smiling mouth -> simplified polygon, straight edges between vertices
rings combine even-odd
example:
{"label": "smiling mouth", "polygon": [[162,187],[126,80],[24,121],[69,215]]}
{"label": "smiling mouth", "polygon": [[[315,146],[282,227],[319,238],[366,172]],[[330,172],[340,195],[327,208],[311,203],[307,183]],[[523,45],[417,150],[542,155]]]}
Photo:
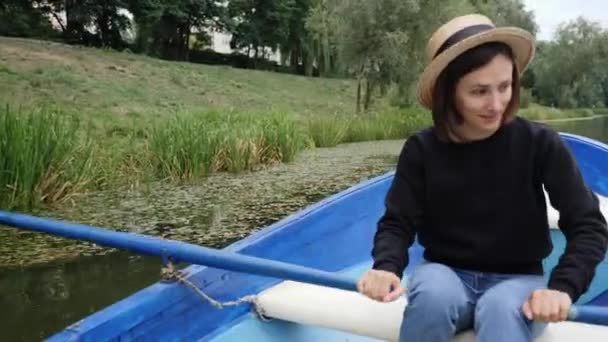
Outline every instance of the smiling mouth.
{"label": "smiling mouth", "polygon": [[483,118],[484,119],[489,120],[498,118],[500,116],[497,114],[490,114],[488,115],[481,115],[479,116]]}

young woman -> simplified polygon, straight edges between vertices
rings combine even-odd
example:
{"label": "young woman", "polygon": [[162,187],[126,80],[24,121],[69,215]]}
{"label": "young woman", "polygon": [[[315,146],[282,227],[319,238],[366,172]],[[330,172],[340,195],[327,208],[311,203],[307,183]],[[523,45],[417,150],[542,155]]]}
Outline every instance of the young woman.
{"label": "young woman", "polygon": [[[399,282],[408,261],[407,251],[416,238],[424,248],[424,260],[414,271],[407,287],[408,304],[405,309],[400,334],[401,341],[450,341],[459,330],[474,328],[478,341],[531,341],[545,323],[565,320],[570,307],[587,289],[594,276],[596,267],[605,256],[608,240],[606,221],[600,212],[597,198],[586,186],[571,154],[556,132],[545,126],[516,116],[519,105],[519,78],[534,55],[533,36],[519,28],[496,28],[488,18],[480,15],[467,15],[452,20],[438,29],[430,39],[427,50],[431,61],[420,78],[419,94],[420,102],[432,111],[434,125],[410,137],[402,150],[393,182],[386,198],[386,211],[379,221],[372,253],[375,264],[358,281],[359,292],[379,301],[392,301],[405,293]],[[543,186],[552,204],[560,214],[560,227],[567,239],[566,249],[549,278],[548,283],[544,281],[542,261],[552,250]]]}

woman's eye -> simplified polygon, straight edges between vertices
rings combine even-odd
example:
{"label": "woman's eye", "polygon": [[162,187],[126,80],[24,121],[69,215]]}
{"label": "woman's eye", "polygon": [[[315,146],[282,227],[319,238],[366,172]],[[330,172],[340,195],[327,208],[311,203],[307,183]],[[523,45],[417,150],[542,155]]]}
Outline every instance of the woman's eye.
{"label": "woman's eye", "polygon": [[484,95],[487,91],[484,89],[476,89],[471,92],[474,95]]}

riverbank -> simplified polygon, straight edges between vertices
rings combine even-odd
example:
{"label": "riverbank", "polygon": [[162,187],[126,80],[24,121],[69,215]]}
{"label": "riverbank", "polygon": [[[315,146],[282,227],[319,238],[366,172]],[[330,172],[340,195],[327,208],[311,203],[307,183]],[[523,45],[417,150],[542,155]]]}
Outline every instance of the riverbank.
{"label": "riverbank", "polygon": [[530,103],[527,107],[520,110],[520,115],[521,115],[531,120],[540,121],[570,120],[585,119],[596,117],[600,117],[604,115],[608,115],[608,108],[566,108],[562,109],[543,106],[534,103]]}
{"label": "riverbank", "polygon": [[[107,51],[32,40],[0,37],[0,134],[8,143],[0,145],[0,189],[0,208],[30,212],[39,208],[63,206],[74,201],[79,194],[103,191],[119,191],[125,187],[146,189],[159,182],[171,187],[204,182],[206,176],[224,172],[234,173],[251,172],[278,163],[289,163],[299,154],[312,148],[335,146],[339,144],[375,140],[405,139],[413,131],[432,122],[430,112],[419,107],[399,108],[391,107],[387,98],[376,98],[370,112],[355,114],[356,81],[349,79],[314,78],[226,67],[164,61],[134,54]],[[535,120],[591,116],[594,112],[587,109],[563,110],[546,108],[532,103],[520,112],[524,116]]]}
{"label": "riverbank", "polygon": [[597,119],[600,119],[608,117],[608,114],[600,114],[598,115],[594,115],[583,117],[560,118],[552,119],[538,120],[539,122],[548,123],[561,123],[568,122],[585,121]]}
{"label": "riverbank", "polygon": [[[37,215],[125,231],[142,233],[215,247],[222,247],[325,197],[345,189],[366,179],[393,170],[404,140],[387,140],[381,141],[342,144],[335,147],[311,149],[303,152],[290,163],[273,164],[255,172],[238,174],[224,173],[213,174],[198,183],[177,185],[156,181],[144,187],[115,189],[73,196],[68,203],[54,209],[37,210]],[[39,234],[0,228],[0,268],[23,267],[81,256],[105,254],[113,250],[99,248],[87,243],[80,243]]]}

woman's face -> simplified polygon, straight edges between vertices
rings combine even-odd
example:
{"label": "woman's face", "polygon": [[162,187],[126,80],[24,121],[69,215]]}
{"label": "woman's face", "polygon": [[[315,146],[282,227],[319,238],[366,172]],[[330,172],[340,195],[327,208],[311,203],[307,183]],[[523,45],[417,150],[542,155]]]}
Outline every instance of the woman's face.
{"label": "woman's face", "polygon": [[464,119],[463,124],[454,127],[458,134],[467,140],[476,140],[488,137],[495,133],[500,127],[504,113],[511,99],[512,93],[512,84],[513,62],[507,57],[501,54],[495,57],[486,65],[462,77],[456,84],[455,99],[455,107]]}

